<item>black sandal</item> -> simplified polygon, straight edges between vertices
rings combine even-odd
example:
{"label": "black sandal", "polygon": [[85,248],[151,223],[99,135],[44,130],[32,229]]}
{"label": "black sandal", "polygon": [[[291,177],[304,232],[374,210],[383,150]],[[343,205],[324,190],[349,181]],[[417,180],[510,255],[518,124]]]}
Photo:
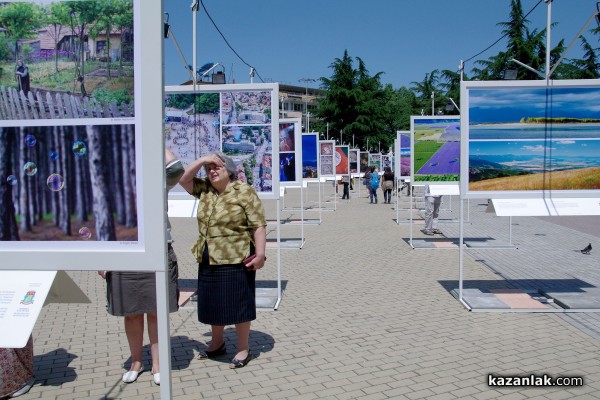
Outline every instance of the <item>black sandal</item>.
{"label": "black sandal", "polygon": [[252,357],[250,350],[248,350],[248,354],[246,358],[242,360],[238,359],[234,357],[229,365],[229,368],[232,369],[241,368],[248,364],[248,363]]}
{"label": "black sandal", "polygon": [[217,349],[212,351],[208,351],[200,352],[197,358],[198,359],[205,359],[214,358],[223,355],[227,353],[227,349],[224,341],[221,346]]}

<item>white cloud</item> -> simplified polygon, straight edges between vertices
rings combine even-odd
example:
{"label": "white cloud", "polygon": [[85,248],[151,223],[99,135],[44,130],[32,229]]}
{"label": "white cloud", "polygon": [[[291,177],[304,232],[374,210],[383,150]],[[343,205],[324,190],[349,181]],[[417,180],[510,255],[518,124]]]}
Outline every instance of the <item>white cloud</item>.
{"label": "white cloud", "polygon": [[544,152],[545,148],[545,146],[541,145],[532,146],[526,145],[520,148],[529,152]]}

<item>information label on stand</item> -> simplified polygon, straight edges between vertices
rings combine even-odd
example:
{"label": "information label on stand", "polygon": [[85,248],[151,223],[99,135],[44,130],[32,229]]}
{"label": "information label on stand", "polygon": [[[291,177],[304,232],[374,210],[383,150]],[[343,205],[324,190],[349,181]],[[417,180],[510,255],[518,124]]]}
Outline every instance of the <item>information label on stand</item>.
{"label": "information label on stand", "polygon": [[57,271],[0,271],[0,325],[5,329],[0,329],[0,347],[11,348],[21,348],[26,345],[56,275]]}

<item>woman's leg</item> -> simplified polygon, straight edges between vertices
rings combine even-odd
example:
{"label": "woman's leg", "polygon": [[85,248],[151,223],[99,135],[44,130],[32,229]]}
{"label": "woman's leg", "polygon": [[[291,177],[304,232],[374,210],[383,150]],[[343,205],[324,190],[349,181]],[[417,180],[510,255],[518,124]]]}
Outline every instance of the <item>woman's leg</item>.
{"label": "woman's leg", "polygon": [[207,349],[207,351],[213,351],[219,349],[224,342],[224,330],[225,326],[221,326],[211,325],[212,336],[212,340],[210,345]]}
{"label": "woman's leg", "polygon": [[142,349],[143,343],[144,321],[144,314],[137,314],[135,315],[125,317],[125,330],[130,349],[132,362],[131,364],[130,371],[139,371],[142,367]]}
{"label": "woman's leg", "polygon": [[249,337],[251,322],[247,322],[242,323],[234,325],[236,329],[237,343],[237,352],[235,358],[239,360],[244,360],[248,356],[249,350]]}
{"label": "woman's leg", "polygon": [[148,333],[150,341],[150,348],[152,360],[152,372],[155,373],[160,372],[159,359],[158,333],[157,326],[157,314],[154,313],[150,314],[150,313],[146,315],[148,329]]}

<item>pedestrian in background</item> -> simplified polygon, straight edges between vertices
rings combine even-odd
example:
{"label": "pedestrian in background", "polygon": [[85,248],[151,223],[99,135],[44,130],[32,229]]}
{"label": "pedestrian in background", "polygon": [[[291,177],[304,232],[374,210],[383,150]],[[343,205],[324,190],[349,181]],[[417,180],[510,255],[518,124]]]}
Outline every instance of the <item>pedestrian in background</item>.
{"label": "pedestrian in background", "polygon": [[394,187],[394,174],[389,166],[384,168],[384,173],[382,177],[382,189],[384,193],[384,203],[391,204],[392,191]]}

